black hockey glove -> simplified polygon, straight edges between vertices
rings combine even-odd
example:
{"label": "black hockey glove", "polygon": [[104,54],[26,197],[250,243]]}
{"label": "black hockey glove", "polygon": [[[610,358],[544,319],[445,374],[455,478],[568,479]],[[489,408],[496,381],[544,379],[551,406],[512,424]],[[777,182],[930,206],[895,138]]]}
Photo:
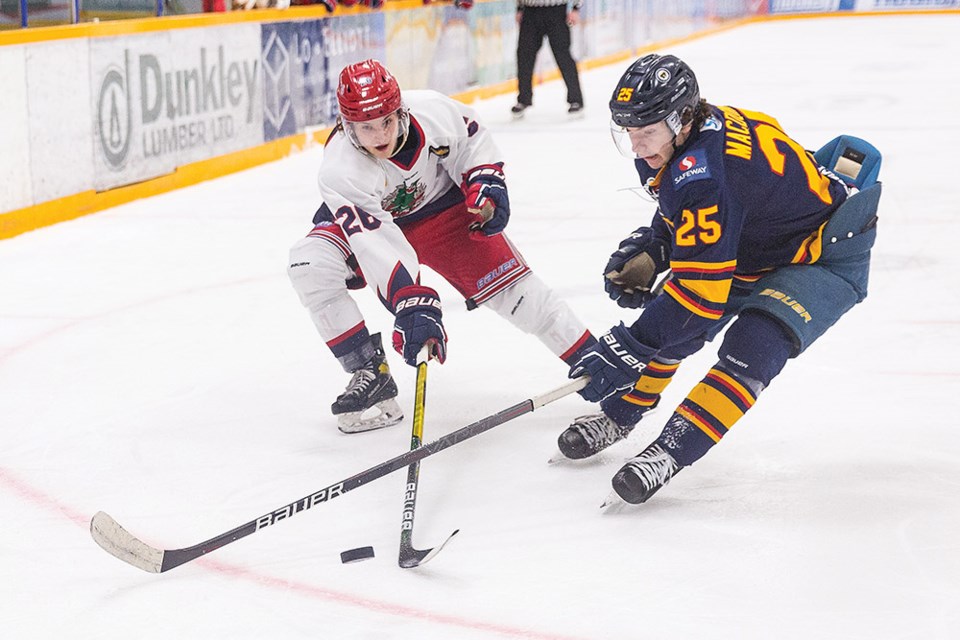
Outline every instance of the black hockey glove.
{"label": "black hockey glove", "polygon": [[624,393],[633,387],[640,378],[649,360],[657,354],[657,350],[638,341],[625,325],[621,323],[599,338],[598,343],[589,349],[571,368],[569,374],[569,378],[578,378],[588,374],[591,378],[587,385],[577,393],[590,402],[599,402],[611,396]]}
{"label": "black hockey glove", "polygon": [[666,270],[669,266],[670,246],[661,238],[656,237],[654,230],[649,227],[640,227],[619,244],[619,248],[611,256],[604,270],[604,287],[610,298],[624,308],[641,308],[656,296],[651,290],[658,274]]}
{"label": "black hockey glove", "polygon": [[503,174],[499,166],[494,164],[476,167],[464,176],[464,189],[467,211],[477,217],[475,222],[470,225],[471,230],[479,230],[486,235],[494,235],[503,231],[508,222],[510,214],[509,200]]}
{"label": "black hockey glove", "polygon": [[406,363],[416,367],[418,355],[423,346],[429,345],[431,357],[442,363],[445,362],[447,338],[442,322],[441,304],[436,291],[431,288],[417,285],[402,287],[394,296],[395,323],[392,342],[396,351],[402,355]]}

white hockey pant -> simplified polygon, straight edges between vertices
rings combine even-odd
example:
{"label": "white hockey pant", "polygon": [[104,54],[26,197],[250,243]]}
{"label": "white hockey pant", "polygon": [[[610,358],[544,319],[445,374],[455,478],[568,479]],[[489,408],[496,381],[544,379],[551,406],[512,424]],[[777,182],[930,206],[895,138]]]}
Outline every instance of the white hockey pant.
{"label": "white hockey pant", "polygon": [[[350,330],[364,320],[356,303],[349,294],[345,281],[354,275],[338,248],[323,239],[307,237],[300,240],[291,248],[288,273],[292,284],[323,340],[327,343]],[[568,305],[535,274],[531,273],[481,306],[491,309],[525,333],[534,334],[554,355],[561,356],[580,340],[587,328],[574,314]]]}
{"label": "white hockey pant", "polygon": [[355,274],[346,263],[345,258],[339,249],[329,242],[320,238],[305,237],[293,245],[289,253],[288,275],[299,298],[324,341],[329,342],[360,324],[364,319],[356,303],[349,294],[345,281]]}
{"label": "white hockey pant", "polygon": [[533,272],[512,286],[492,298],[481,306],[492,309],[523,332],[535,335],[554,355],[561,356],[577,343],[587,330],[586,325],[577,318],[569,306]]}

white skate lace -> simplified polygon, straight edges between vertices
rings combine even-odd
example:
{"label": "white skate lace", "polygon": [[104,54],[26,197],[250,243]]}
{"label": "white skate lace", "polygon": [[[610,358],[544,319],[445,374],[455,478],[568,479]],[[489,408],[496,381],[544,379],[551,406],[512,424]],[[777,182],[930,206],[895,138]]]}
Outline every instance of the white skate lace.
{"label": "white skate lace", "polygon": [[372,382],[376,379],[376,375],[373,371],[366,369],[360,369],[355,371],[343,394],[344,397],[363,394]]}
{"label": "white skate lace", "polygon": [[601,444],[612,444],[617,438],[617,428],[613,421],[602,414],[589,415],[581,416],[575,419],[572,427],[578,431],[591,448],[594,448]]}
{"label": "white skate lace", "polygon": [[632,461],[628,463],[632,471],[643,483],[647,490],[661,486],[670,480],[675,470],[676,464],[671,457],[658,445],[653,445],[638,456]]}

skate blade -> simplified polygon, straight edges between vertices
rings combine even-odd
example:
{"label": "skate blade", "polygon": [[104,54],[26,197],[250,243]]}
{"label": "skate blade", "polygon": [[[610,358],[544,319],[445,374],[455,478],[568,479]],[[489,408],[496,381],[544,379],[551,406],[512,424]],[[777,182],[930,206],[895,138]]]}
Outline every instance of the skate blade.
{"label": "skate blade", "polygon": [[401,422],[404,416],[401,409],[394,398],[382,401],[364,411],[339,414],[338,419],[338,428],[341,432],[350,434],[358,433],[380,429],[395,425]]}
{"label": "skate blade", "polygon": [[576,459],[566,457],[558,448],[553,455],[547,460],[547,464],[551,466],[558,466],[585,467],[605,464],[611,461],[611,456],[607,455],[606,449],[585,458],[580,458]]}
{"label": "skate blade", "polygon": [[628,504],[614,491],[611,491],[600,506],[601,513],[610,514],[618,513],[624,509]]}
{"label": "skate blade", "polygon": [[567,457],[557,448],[554,454],[548,459],[547,464],[553,466],[557,465],[580,466],[591,466],[599,461],[603,462],[602,452],[583,458],[576,459]]}

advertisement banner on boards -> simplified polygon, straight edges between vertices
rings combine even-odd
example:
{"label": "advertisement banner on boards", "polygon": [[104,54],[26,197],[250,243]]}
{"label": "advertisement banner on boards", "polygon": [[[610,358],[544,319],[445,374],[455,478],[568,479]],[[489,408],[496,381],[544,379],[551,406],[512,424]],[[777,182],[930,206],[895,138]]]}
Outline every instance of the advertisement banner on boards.
{"label": "advertisement banner on boards", "polygon": [[485,13],[491,10],[486,4],[477,5],[471,10],[436,4],[420,9],[387,13],[386,31],[389,35],[386,53],[388,66],[405,89],[431,89],[447,94],[454,94],[475,86],[477,82],[476,19],[473,12]]}
{"label": "advertisement banner on boards", "polygon": [[179,165],[214,157],[262,143],[262,77],[259,52],[259,25],[238,25],[207,30],[187,30],[91,40],[91,97],[94,120],[94,183],[97,190],[102,190],[162,175],[172,171]]}
{"label": "advertisement banner on boards", "polygon": [[771,14],[825,12],[842,11],[853,11],[856,0],[770,0],[770,7],[769,11]]}
{"label": "advertisement banner on boards", "polygon": [[630,48],[630,29],[632,25],[630,20],[631,8],[625,0],[613,0],[584,13],[587,23],[584,28],[589,33],[585,43],[587,51],[574,53],[581,58],[598,57],[619,52]]}
{"label": "advertisement banner on boards", "polygon": [[493,85],[515,78],[517,71],[516,53],[517,31],[515,4],[511,1],[506,2],[489,2],[477,4],[473,7],[473,27],[472,31],[476,48],[476,81],[479,86]]}
{"label": "advertisement banner on boards", "polygon": [[856,11],[884,11],[938,9],[955,9],[960,7],[960,0],[856,0]]}
{"label": "advertisement banner on boards", "polygon": [[368,58],[384,59],[384,19],[381,13],[303,21],[270,23],[263,24],[260,33],[261,58],[264,76],[264,92],[262,124],[265,142],[303,132],[306,128],[332,125],[337,118],[336,90],[340,71],[343,66]]}
{"label": "advertisement banner on boards", "polygon": [[[149,105],[154,111],[161,109],[147,142],[152,153],[176,153],[177,166],[263,144],[262,122],[263,76],[260,60],[259,24],[218,27],[204,31],[187,29],[172,32],[171,51],[176,56],[160,69],[151,69],[153,85],[158,86],[162,77],[165,89],[162,98],[157,94]],[[171,145],[170,140],[176,131],[177,144]],[[184,136],[183,131],[192,127],[193,134]],[[177,93],[167,90],[167,86],[177,86]],[[164,120],[163,111],[170,115]]]}
{"label": "advertisement banner on boards", "polygon": [[[386,45],[386,63],[403,88],[423,89],[428,87],[430,71],[430,65],[436,46],[437,35],[441,28],[441,14],[436,5],[402,11],[385,12],[385,30],[388,35]],[[487,5],[479,4],[476,9]]]}
{"label": "advertisement banner on boards", "polygon": [[389,62],[386,55],[385,17],[383,11],[352,16],[345,16],[326,21],[324,32],[325,53],[333,80],[334,88],[338,81],[341,70],[346,66],[366,59],[373,58],[385,63]]}
{"label": "advertisement banner on boards", "polygon": [[477,81],[476,72],[474,43],[471,33],[471,11],[450,6],[439,7],[442,17],[441,27],[430,64],[430,70],[427,87],[448,95],[465,91],[475,86]]}
{"label": "advertisement banner on boards", "polygon": [[330,124],[336,119],[336,77],[331,77],[328,60],[325,54],[323,33],[326,19],[263,24],[261,31],[261,59],[264,76],[263,129],[265,142],[296,134],[308,127]]}

